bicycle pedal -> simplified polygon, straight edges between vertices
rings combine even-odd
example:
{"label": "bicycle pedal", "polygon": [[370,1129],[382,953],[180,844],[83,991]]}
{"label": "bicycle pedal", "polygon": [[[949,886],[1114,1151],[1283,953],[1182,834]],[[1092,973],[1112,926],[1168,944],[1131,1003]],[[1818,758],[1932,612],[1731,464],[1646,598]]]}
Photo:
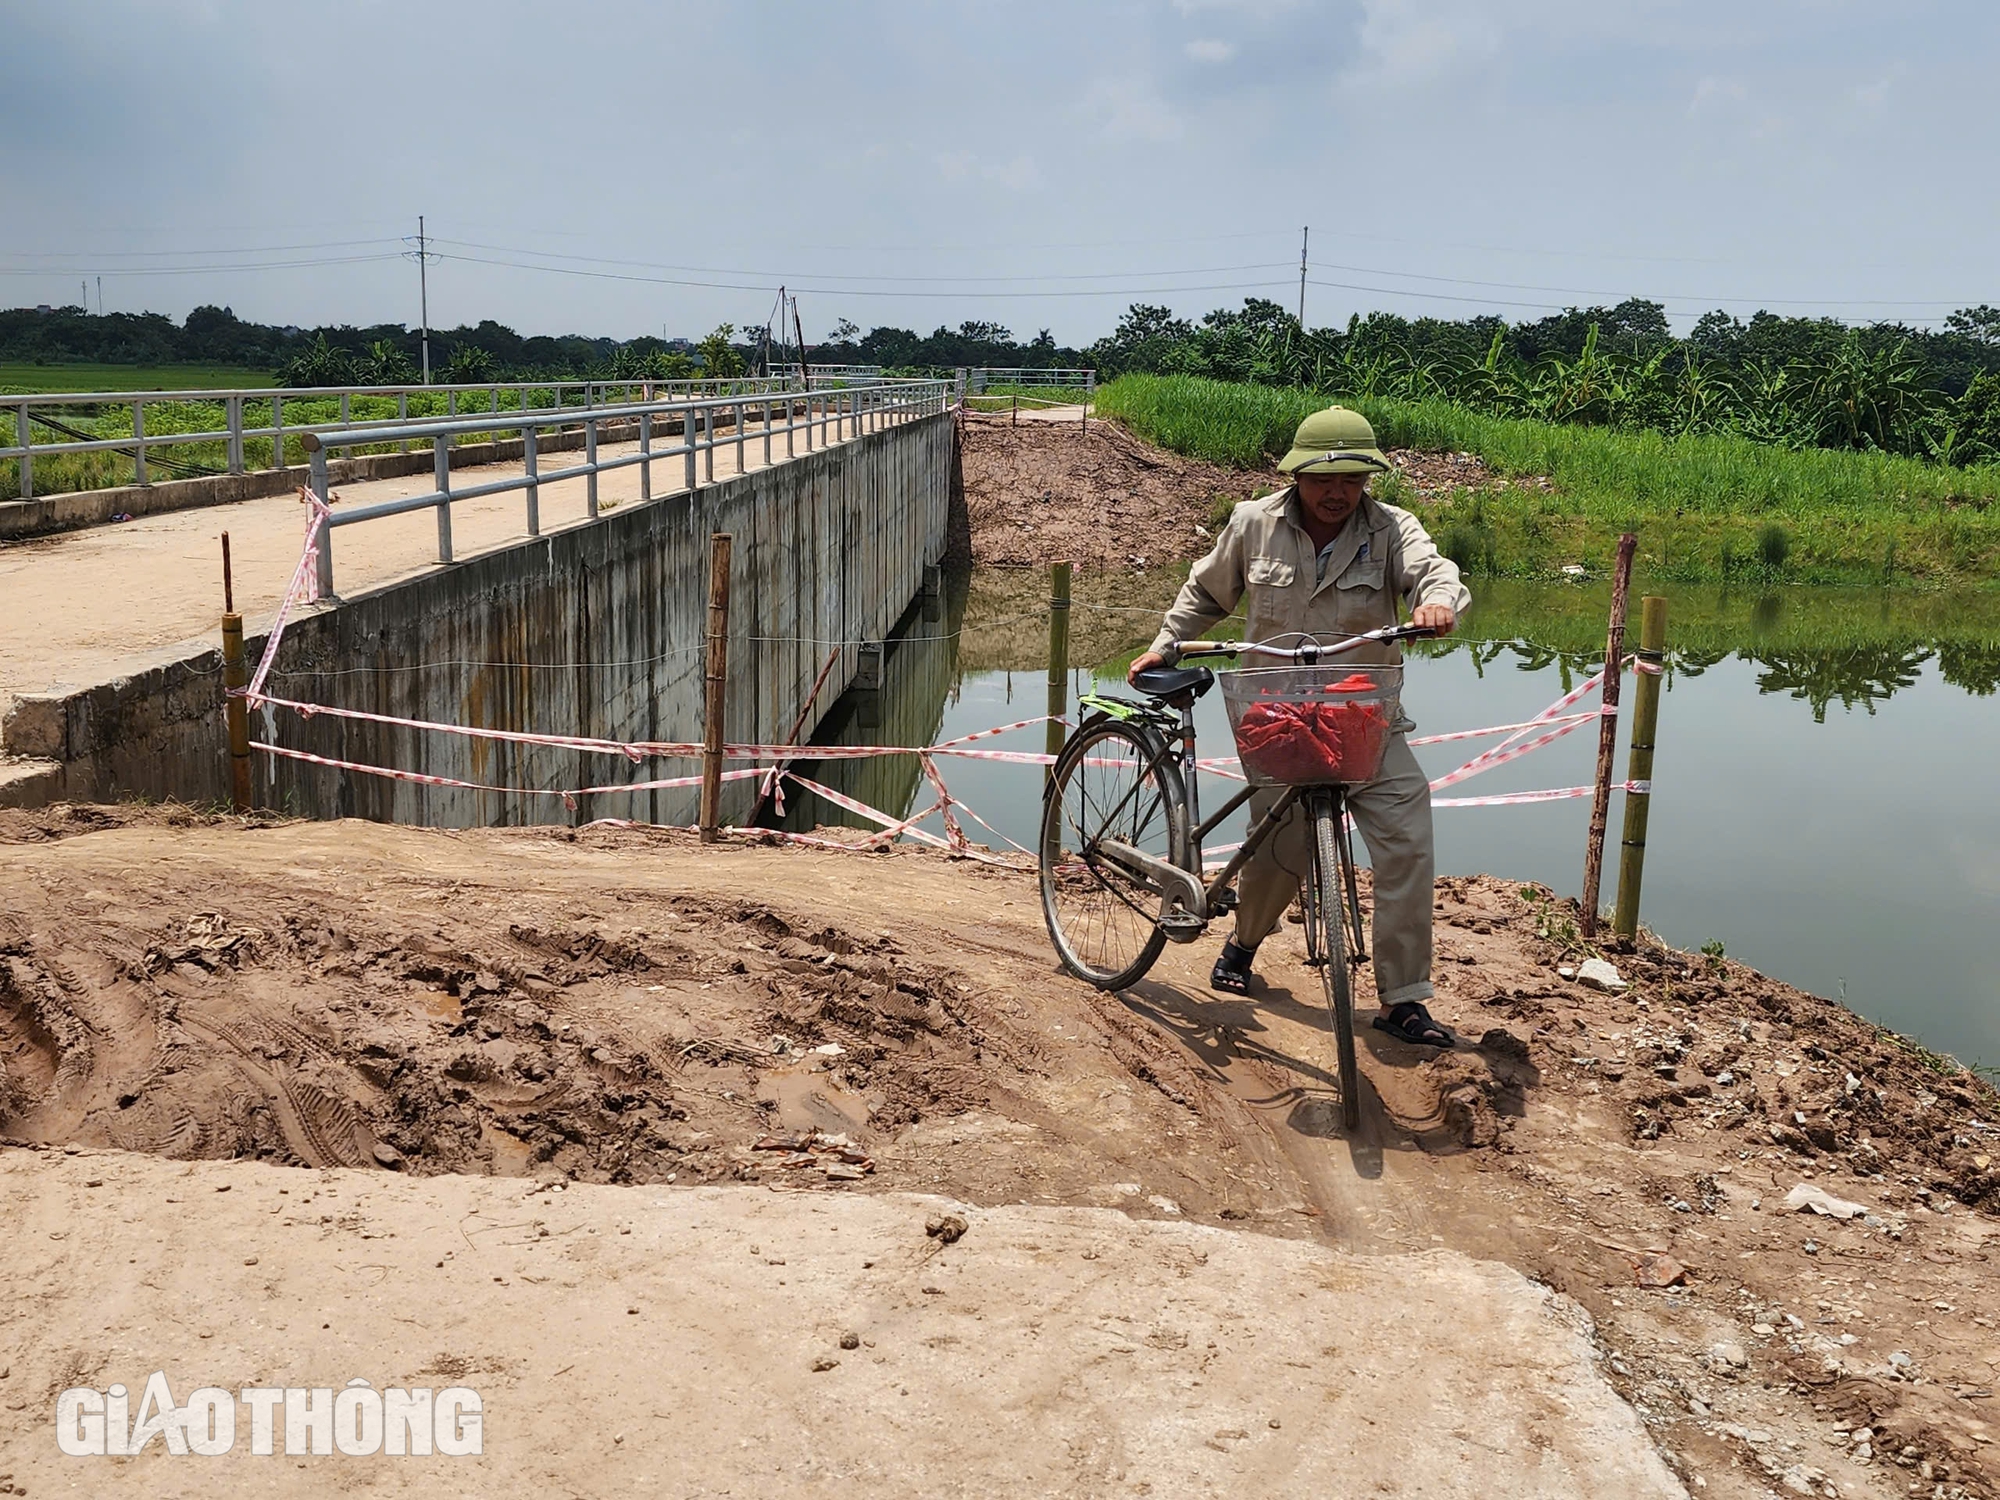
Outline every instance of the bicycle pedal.
{"label": "bicycle pedal", "polygon": [[1178,943],[1191,943],[1204,934],[1207,924],[1204,919],[1185,912],[1176,912],[1163,915],[1158,920],[1158,926],[1168,940]]}

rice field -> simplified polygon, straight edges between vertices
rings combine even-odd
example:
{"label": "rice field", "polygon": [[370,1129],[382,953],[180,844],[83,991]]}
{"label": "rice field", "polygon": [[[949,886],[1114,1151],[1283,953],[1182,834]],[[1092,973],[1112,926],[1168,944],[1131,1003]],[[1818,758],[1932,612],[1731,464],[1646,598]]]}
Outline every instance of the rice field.
{"label": "rice field", "polygon": [[[1474,453],[1502,479],[1545,477],[1554,488],[1497,486],[1423,503],[1422,512],[1441,545],[1473,573],[1527,577],[1550,575],[1571,564],[1596,572],[1607,566],[1620,530],[1640,535],[1640,567],[1653,576],[1693,582],[1756,577],[1803,583],[1992,581],[2000,560],[2000,466],[1952,468],[1882,453],[1787,449],[1732,436],[1663,434],[1488,416],[1443,402],[1354,399],[1385,446]],[[1162,447],[1237,467],[1264,467],[1284,451],[1299,420],[1339,395],[1181,377],[1127,375],[1098,389],[1096,410]],[[1411,504],[1411,497],[1391,479],[1384,498]]]}
{"label": "rice field", "polygon": [[108,392],[158,390],[263,389],[275,384],[274,376],[267,370],[225,366],[201,365],[138,366],[107,364],[38,364],[0,361],[0,394],[35,394],[55,392]]}
{"label": "rice field", "polygon": [[[226,407],[221,401],[148,401],[145,405],[148,477],[152,482],[227,471],[227,442],[221,437],[160,446],[153,440],[177,434],[225,432],[227,425]],[[33,491],[39,497],[135,483],[136,461],[128,451],[36,454],[33,467]],[[83,439],[118,440],[133,437],[132,411],[128,405],[82,403],[35,407],[34,432],[36,443]],[[341,419],[339,397],[308,398],[278,391],[284,428],[284,462],[291,467],[307,462],[300,429]],[[350,397],[350,417],[356,420],[388,420],[398,416],[397,397],[357,394]],[[440,392],[409,394],[406,414],[411,418],[447,415],[448,396]],[[246,468],[275,468],[272,437],[249,437],[244,442]],[[244,401],[244,427],[250,429],[272,426],[272,403],[267,398]],[[0,501],[19,499],[21,488],[18,460],[0,461]],[[18,410],[0,403],[0,448],[15,445]],[[490,399],[476,392],[460,394],[460,415],[476,416]],[[498,392],[499,410],[519,410],[524,393],[518,389]],[[537,408],[551,406],[553,397],[547,390],[528,393]],[[354,453],[391,452],[391,445],[356,445]],[[461,442],[479,442],[487,435],[471,432]]]}

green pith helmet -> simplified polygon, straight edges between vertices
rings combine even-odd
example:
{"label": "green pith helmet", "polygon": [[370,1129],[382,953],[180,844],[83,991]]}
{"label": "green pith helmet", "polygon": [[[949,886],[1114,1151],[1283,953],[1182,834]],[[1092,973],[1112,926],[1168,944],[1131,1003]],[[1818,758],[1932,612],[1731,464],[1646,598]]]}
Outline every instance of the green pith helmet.
{"label": "green pith helmet", "polygon": [[1358,412],[1337,404],[1309,415],[1297,428],[1291,449],[1277,466],[1282,473],[1370,474],[1387,470],[1390,466],[1378,447],[1371,424]]}

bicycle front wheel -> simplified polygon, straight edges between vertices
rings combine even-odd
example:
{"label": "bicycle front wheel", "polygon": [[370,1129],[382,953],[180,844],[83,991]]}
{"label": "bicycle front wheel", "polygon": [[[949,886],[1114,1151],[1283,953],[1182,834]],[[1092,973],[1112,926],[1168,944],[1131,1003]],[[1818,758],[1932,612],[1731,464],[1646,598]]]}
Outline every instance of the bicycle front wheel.
{"label": "bicycle front wheel", "polygon": [[1085,726],[1057,758],[1045,796],[1038,859],[1041,897],[1046,923],[1061,962],[1070,972],[1103,990],[1134,984],[1155,963],[1167,940],[1158,923],[1163,897],[1157,888],[1102,854],[1104,841],[1114,840],[1170,863],[1180,864],[1188,844],[1188,806],[1181,772],[1158,736],[1145,726],[1113,721]]}
{"label": "bicycle front wheel", "polygon": [[1352,993],[1344,920],[1346,881],[1340,836],[1341,807],[1333,794],[1322,793],[1313,799],[1314,842],[1308,920],[1314,923],[1325,993],[1336,1044],[1343,1127],[1351,1132],[1358,1126],[1360,1114],[1360,1083],[1354,1036]]}

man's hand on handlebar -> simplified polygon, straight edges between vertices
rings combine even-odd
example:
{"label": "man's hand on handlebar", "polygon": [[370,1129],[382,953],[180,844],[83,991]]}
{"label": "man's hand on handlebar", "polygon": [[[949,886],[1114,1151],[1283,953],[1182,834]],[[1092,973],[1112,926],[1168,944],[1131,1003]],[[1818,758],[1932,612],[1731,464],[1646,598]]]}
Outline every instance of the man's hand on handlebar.
{"label": "man's hand on handlebar", "polygon": [[1148,651],[1136,658],[1128,670],[1127,679],[1131,684],[1140,672],[1167,665],[1167,660],[1163,653]]}
{"label": "man's hand on handlebar", "polygon": [[1450,635],[1455,628],[1456,618],[1454,611],[1446,605],[1421,605],[1413,611],[1410,624],[1430,630],[1440,637]]}

